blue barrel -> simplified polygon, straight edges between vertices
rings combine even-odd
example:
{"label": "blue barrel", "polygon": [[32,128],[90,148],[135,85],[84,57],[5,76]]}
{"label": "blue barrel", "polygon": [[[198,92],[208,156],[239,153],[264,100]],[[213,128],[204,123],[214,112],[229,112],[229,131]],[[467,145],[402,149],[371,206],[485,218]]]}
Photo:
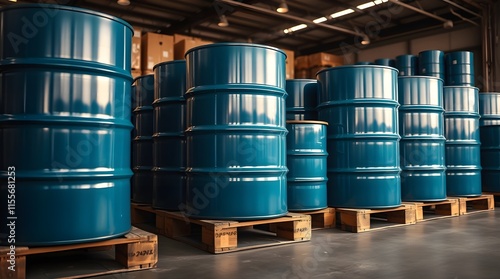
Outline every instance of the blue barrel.
{"label": "blue barrel", "polygon": [[445,55],[446,85],[453,86],[474,86],[474,53],[467,51],[459,51],[455,52],[452,52]]}
{"label": "blue barrel", "polygon": [[426,76],[434,76],[440,78],[444,80],[445,78],[445,74],[444,53],[439,50],[426,50],[428,51],[423,51],[419,53],[418,62],[419,71],[419,75]]}
{"label": "blue barrel", "polygon": [[375,65],[387,66],[394,67],[396,66],[396,61],[394,59],[386,58],[378,58],[380,59],[376,59],[374,62]]}
{"label": "blue barrel", "polygon": [[287,177],[287,198],[288,210],[293,211],[298,211],[319,210],[327,207],[327,171],[326,162],[328,154],[326,148],[326,126],[328,123],[320,121],[307,121],[287,120],[287,127],[288,131],[287,140],[287,164],[289,171]]}
{"label": "blue barrel", "polygon": [[372,65],[351,65],[331,68],[321,71],[317,74],[320,93],[318,111],[319,119],[329,123],[327,130],[328,169],[327,198],[329,206],[357,208],[385,208],[396,207],[401,204],[400,157],[399,143],[400,137],[398,131],[397,70],[391,67]]}
{"label": "blue barrel", "polygon": [[400,143],[401,157],[401,193],[403,201],[437,201],[446,199],[445,146],[443,108],[443,81],[437,77],[417,76],[403,76],[398,79],[399,109],[399,122],[401,139]]}
{"label": "blue barrel", "polygon": [[360,62],[356,62],[355,65],[373,65],[373,63],[368,61],[358,61]]}
{"label": "blue barrel", "polygon": [[153,105],[155,122],[153,140],[153,207],[168,210],[180,210],[181,205],[185,202],[185,194],[186,140],[184,135],[184,131],[186,127],[185,116],[186,101],[184,97],[186,89],[186,64],[185,60],[177,60],[158,64],[154,66],[155,82],[154,101]]}
{"label": "blue barrel", "polygon": [[317,80],[313,79],[290,79],[286,81],[286,92],[288,93],[288,97],[286,99],[286,120],[317,120],[317,113],[316,109],[318,100],[317,85]]}
{"label": "blue barrel", "polygon": [[482,190],[486,192],[500,192],[500,93],[496,92],[481,92],[479,95],[479,105],[481,118],[480,121],[481,157],[482,173]]}
{"label": "blue barrel", "polygon": [[241,220],[271,218],[285,215],[287,211],[286,178],[286,133],[285,120],[286,108],[285,99],[287,95],[285,88],[285,53],[275,48],[261,45],[238,43],[221,43],[196,47],[186,53],[187,69],[187,112],[186,116],[187,126],[186,132],[187,148],[186,187],[186,215],[196,218]]}
{"label": "blue barrel", "polygon": [[478,88],[467,86],[444,86],[445,114],[446,159],[447,171],[447,196],[477,196],[481,195],[481,165],[480,152],[481,148],[479,124],[479,104]]}
{"label": "blue barrel", "polygon": [[[130,120],[130,92],[132,78],[130,74],[132,27],[118,18],[88,10],[64,6],[35,4],[31,5],[11,5],[0,10],[0,142],[1,216],[14,216],[16,246],[57,245],[102,240],[122,235],[130,231],[130,178],[132,174],[130,167],[130,144],[132,124]],[[15,177],[15,207],[7,213],[7,196],[13,192],[7,185],[7,177]],[[0,228],[0,243],[7,243],[8,227],[3,224]],[[7,172],[15,168],[15,174]]]}
{"label": "blue barrel", "polygon": [[139,203],[152,204],[153,178],[152,168],[153,166],[153,138],[152,140],[154,122],[153,119],[153,107],[152,107],[154,92],[154,75],[151,74],[138,77],[135,80],[135,98],[134,102],[136,106],[133,110],[134,125],[132,145],[132,167],[134,174],[131,181],[132,185],[132,201]]}
{"label": "blue barrel", "polygon": [[417,75],[418,71],[418,57],[413,55],[401,55],[396,57],[396,67],[399,71],[399,76],[412,76]]}

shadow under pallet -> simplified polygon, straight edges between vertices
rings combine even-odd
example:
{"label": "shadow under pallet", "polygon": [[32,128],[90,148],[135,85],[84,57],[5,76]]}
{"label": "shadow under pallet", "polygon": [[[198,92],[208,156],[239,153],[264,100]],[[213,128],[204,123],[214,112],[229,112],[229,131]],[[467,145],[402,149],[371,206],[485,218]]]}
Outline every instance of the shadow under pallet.
{"label": "shadow under pallet", "polygon": [[151,206],[144,205],[132,204],[132,223],[137,226],[141,226],[141,222],[153,222],[158,234],[186,243],[205,251],[216,254],[273,246],[308,241],[311,239],[311,216],[302,214],[290,213],[282,217],[262,220],[242,221],[220,220],[202,220],[190,218],[179,212],[173,212],[153,209]]}

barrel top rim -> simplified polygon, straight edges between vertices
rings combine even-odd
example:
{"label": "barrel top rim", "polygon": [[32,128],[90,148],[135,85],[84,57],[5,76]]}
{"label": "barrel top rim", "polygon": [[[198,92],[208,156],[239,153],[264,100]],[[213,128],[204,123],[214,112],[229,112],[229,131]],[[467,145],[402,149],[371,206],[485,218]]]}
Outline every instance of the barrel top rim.
{"label": "barrel top rim", "polygon": [[429,79],[440,80],[444,82],[444,80],[442,78],[434,76],[417,75],[412,75],[410,76],[398,76],[398,79],[410,79],[414,78],[419,79],[424,79],[422,78]]}
{"label": "barrel top rim", "polygon": [[281,53],[287,57],[286,53],[282,50],[278,48],[266,45],[260,44],[247,43],[233,42],[223,42],[219,43],[214,43],[195,47],[190,49],[186,52],[185,57],[187,57],[189,53],[191,53],[198,50],[208,48],[222,47],[231,46],[241,46],[259,48],[264,48],[276,51]]}
{"label": "barrel top rim", "polygon": [[329,124],[329,123],[325,121],[313,120],[286,120],[286,124],[317,124],[324,125],[328,126]]}
{"label": "barrel top rim", "polygon": [[183,60],[178,59],[180,60],[167,61],[158,63],[154,65],[153,70],[154,70],[158,67],[165,65],[176,64],[186,64],[186,60],[182,59]]}
{"label": "barrel top rim", "polygon": [[428,50],[424,50],[419,52],[419,54],[424,53],[434,53],[432,52],[437,53],[443,53],[443,54],[445,53],[441,50],[429,49]]}
{"label": "barrel top rim", "polygon": [[394,58],[403,57],[413,57],[417,58],[418,56],[417,55],[409,54],[401,54],[403,55],[399,55]]}
{"label": "barrel top rim", "polygon": [[467,89],[471,89],[477,91],[479,91],[479,88],[474,86],[458,85],[446,85],[448,86],[443,86],[443,90],[449,88],[456,88]]}
{"label": "barrel top rim", "polygon": [[144,78],[152,76],[154,80],[154,74],[145,74],[147,75],[142,75],[135,78],[134,79],[132,83],[134,83],[138,80]]}
{"label": "barrel top rim", "polygon": [[309,79],[304,78],[300,79],[286,79],[286,82],[310,82],[312,83],[317,82],[317,79]]}
{"label": "barrel top rim", "polygon": [[400,71],[397,68],[389,66],[381,65],[357,65],[353,64],[355,65],[347,65],[331,67],[324,69],[321,70],[316,73],[316,77],[317,76],[321,73],[328,71],[340,70],[345,69],[354,69],[361,68],[359,69],[367,68],[365,69],[374,68],[381,68],[391,70],[397,73]]}
{"label": "barrel top rim", "polygon": [[134,32],[132,25],[126,21],[118,17],[114,16],[101,12],[84,8],[69,6],[53,4],[47,4],[43,3],[33,4],[29,3],[29,4],[20,3],[20,4],[11,5],[0,8],[0,13],[9,10],[28,8],[50,8],[70,11],[84,13],[101,17],[109,19],[117,22],[122,24],[127,27],[130,31]]}

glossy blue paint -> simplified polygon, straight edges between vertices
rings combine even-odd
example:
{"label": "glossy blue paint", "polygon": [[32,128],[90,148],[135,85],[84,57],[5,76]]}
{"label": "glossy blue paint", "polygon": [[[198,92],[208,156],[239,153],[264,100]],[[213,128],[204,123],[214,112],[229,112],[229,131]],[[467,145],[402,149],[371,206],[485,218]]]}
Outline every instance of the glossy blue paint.
{"label": "glossy blue paint", "polygon": [[329,123],[327,130],[328,169],[327,198],[329,206],[360,208],[384,208],[395,207],[401,205],[399,151],[397,85],[397,70],[391,67],[371,65],[352,65],[330,68],[318,72],[319,96],[318,118]]}
{"label": "glossy blue paint", "polygon": [[187,71],[187,106],[186,123],[187,155],[186,206],[183,211],[188,215],[196,218],[241,220],[252,219],[273,218],[287,213],[286,177],[286,137],[285,116],[286,110],[285,99],[287,95],[285,88],[285,53],[277,49],[263,45],[235,43],[219,43],[194,48],[186,53]]}
{"label": "glossy blue paint", "polygon": [[396,67],[399,71],[399,76],[412,76],[417,75],[418,71],[418,57],[413,55],[401,55],[396,57],[396,64],[395,62]]}
{"label": "glossy blue paint", "polygon": [[455,86],[474,86],[474,53],[467,51],[459,51],[455,52],[445,54],[446,79],[445,77],[446,85]]}
{"label": "glossy blue paint", "polygon": [[[127,233],[130,229],[130,152],[131,122],[130,91],[132,78],[129,73],[132,27],[118,18],[87,10],[64,6],[34,4],[30,5],[13,5],[0,9],[0,147],[0,179],[7,182],[8,166],[15,166],[16,194],[16,245],[22,246],[57,245],[84,242],[112,238]],[[0,226],[0,243],[7,243],[7,226]],[[7,199],[0,201],[2,216],[7,216]],[[7,183],[1,183],[0,196],[7,197]],[[21,36],[20,40],[12,41],[13,34]]]}
{"label": "glossy blue paint", "polygon": [[186,140],[184,134],[186,128],[185,115],[186,101],[184,97],[186,89],[186,64],[185,60],[177,60],[162,63],[155,65],[154,69],[155,77],[155,100],[153,104],[156,119],[153,138],[154,143],[153,152],[153,207],[168,210],[180,210],[182,204],[185,204],[185,192]]}
{"label": "glossy blue paint", "polygon": [[401,191],[403,201],[437,201],[446,199],[445,148],[443,106],[443,81],[439,78],[427,76],[402,76],[398,78],[399,109],[399,120],[401,140]]}
{"label": "glossy blue paint", "polygon": [[476,196],[481,195],[481,148],[479,124],[479,101],[478,88],[467,86],[444,86],[445,114],[446,159],[447,171],[447,196]]}
{"label": "glossy blue paint", "polygon": [[419,52],[418,63],[419,70],[418,74],[425,76],[434,76],[440,78],[444,80],[445,76],[445,72],[444,53],[439,50],[429,50],[425,51]]}
{"label": "glossy blue paint", "polygon": [[328,154],[326,148],[326,122],[316,121],[287,121],[287,128],[288,132],[287,139],[287,166],[289,170],[287,177],[287,196],[288,210],[293,211],[300,211],[317,210],[327,207],[327,172],[326,161]]}
{"label": "glossy blue paint", "polygon": [[380,59],[376,59],[373,64],[378,65],[385,66],[396,67],[396,61],[394,59],[384,58],[378,58]]}
{"label": "glossy blue paint", "polygon": [[152,141],[154,123],[152,102],[154,95],[154,75],[145,75],[136,78],[134,82],[135,86],[135,96],[133,102],[136,106],[133,110],[134,120],[134,129],[132,145],[132,167],[134,174],[131,181],[132,195],[132,200],[137,203],[152,204],[153,180],[153,174],[151,170],[153,166],[153,139]]}
{"label": "glossy blue paint", "polygon": [[360,62],[356,62],[355,65],[373,65],[373,63],[368,61],[358,61]]}
{"label": "glossy blue paint", "polygon": [[286,120],[317,120],[317,113],[316,109],[318,102],[318,89],[317,80],[313,79],[291,79],[286,81],[286,89],[288,96],[286,99]]}
{"label": "glossy blue paint", "polygon": [[500,93],[496,92],[481,92],[479,95],[479,105],[481,118],[480,121],[481,157],[482,173],[482,190],[486,192],[500,192],[500,128]]}

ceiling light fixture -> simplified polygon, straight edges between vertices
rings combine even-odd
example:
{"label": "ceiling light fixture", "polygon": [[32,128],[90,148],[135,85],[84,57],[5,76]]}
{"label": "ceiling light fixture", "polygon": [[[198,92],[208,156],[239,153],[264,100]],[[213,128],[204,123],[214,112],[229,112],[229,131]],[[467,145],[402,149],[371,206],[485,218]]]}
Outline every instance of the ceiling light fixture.
{"label": "ceiling light fixture", "polygon": [[352,9],[347,9],[331,14],[331,18],[335,18],[343,16],[354,12],[354,10]]}
{"label": "ceiling light fixture", "polygon": [[321,23],[327,21],[327,18],[325,17],[319,17],[321,18],[314,19],[313,22],[316,23]]}
{"label": "ceiling light fixture", "polygon": [[130,1],[128,0],[117,0],[117,4],[124,6],[126,6],[130,5]]}
{"label": "ceiling light fixture", "polygon": [[17,2],[17,0],[8,0],[11,2]]}
{"label": "ceiling light fixture", "polygon": [[225,27],[229,26],[229,23],[225,15],[221,15],[220,17],[219,15],[219,21],[218,26],[221,27]]}
{"label": "ceiling light fixture", "polygon": [[370,44],[370,40],[368,36],[367,35],[363,35],[362,38],[361,43],[362,45],[366,45]]}
{"label": "ceiling light fixture", "polygon": [[278,13],[287,13],[288,11],[288,6],[286,2],[286,0],[282,0],[279,6],[276,10]]}

